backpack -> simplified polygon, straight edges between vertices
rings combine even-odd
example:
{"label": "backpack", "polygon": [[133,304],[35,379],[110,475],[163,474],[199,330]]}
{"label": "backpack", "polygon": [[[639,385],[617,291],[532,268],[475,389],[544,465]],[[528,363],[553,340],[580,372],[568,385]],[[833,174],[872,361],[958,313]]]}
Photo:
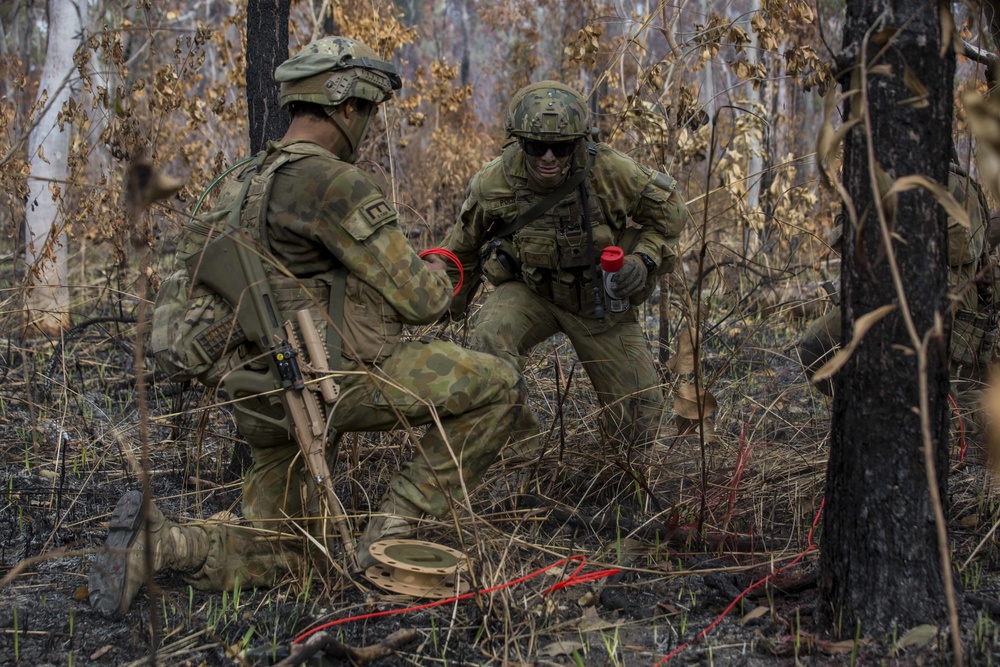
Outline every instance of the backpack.
{"label": "backpack", "polygon": [[[209,387],[217,387],[225,375],[239,365],[241,347],[247,340],[237,322],[232,308],[222,297],[200,286],[192,288],[190,276],[182,260],[180,267],[161,281],[156,297],[152,321],[151,346],[158,368],[166,372],[171,380],[180,381],[195,379]],[[202,217],[190,219],[182,232],[178,245],[178,254],[182,259],[198,251],[223,229],[234,208],[239,209],[245,197],[245,189],[241,186],[249,183],[252,170],[259,166],[260,154],[250,167],[242,172],[236,181],[225,188],[214,211]]]}

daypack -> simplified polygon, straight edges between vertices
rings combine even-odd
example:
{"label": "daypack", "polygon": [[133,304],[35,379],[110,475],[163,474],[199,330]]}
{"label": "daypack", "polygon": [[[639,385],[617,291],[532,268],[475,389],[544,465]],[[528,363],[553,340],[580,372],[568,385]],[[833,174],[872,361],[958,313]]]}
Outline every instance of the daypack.
{"label": "daypack", "polygon": [[[309,142],[298,142],[283,148],[278,156],[262,170],[269,151],[259,152],[232,183],[225,187],[212,213],[189,220],[179,240],[180,267],[162,281],[154,306],[151,347],[158,366],[174,380],[196,379],[207,386],[217,387],[229,372],[243,365],[253,354],[263,352],[251,348],[230,304],[222,297],[200,285],[193,286],[187,263],[228,226],[238,226],[266,250],[266,214],[275,172],[285,164],[311,156],[328,156],[329,152]],[[290,313],[314,306],[317,295],[326,313],[314,313],[314,322],[326,345],[329,368],[336,371],[340,365],[344,294],[347,270],[339,267],[307,279],[291,278],[264,264],[276,297],[280,317],[290,317]]]}
{"label": "daypack", "polygon": [[[165,371],[172,380],[181,381],[195,379],[209,387],[217,387],[227,373],[240,365],[240,346],[247,342],[230,306],[222,297],[199,286],[192,289],[190,275],[181,260],[180,267],[161,282],[156,298],[152,322],[151,347],[159,369]],[[210,214],[188,220],[178,242],[178,256],[183,259],[199,251],[218,233],[222,231],[234,207],[241,207],[246,194],[243,187],[264,158],[261,153],[240,174],[236,181],[228,184],[221,194],[219,203]]]}

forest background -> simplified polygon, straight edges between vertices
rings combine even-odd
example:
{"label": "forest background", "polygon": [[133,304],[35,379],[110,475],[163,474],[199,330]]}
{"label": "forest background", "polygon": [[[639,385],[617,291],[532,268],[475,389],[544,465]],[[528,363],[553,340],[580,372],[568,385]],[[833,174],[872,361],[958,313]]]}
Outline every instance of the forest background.
{"label": "forest background", "polygon": [[[456,218],[469,179],[503,145],[502,119],[512,92],[530,82],[553,77],[586,94],[602,141],[676,178],[692,213],[679,250],[682,263],[643,312],[672,403],[670,431],[656,482],[642,487],[623,461],[619,479],[592,485],[595,402],[561,340],[540,351],[528,371],[536,408],[560,443],[559,460],[578,476],[562,481],[561,505],[535,519],[560,525],[555,534],[535,532],[519,546],[544,544],[549,555],[585,548],[597,561],[648,566],[611,586],[563,598],[562,616],[581,616],[569,629],[546,635],[551,609],[506,598],[503,606],[457,622],[426,613],[413,623],[423,631],[419,654],[475,660],[651,664],[695,637],[749,581],[779,562],[814,562],[813,530],[822,502],[828,403],[805,383],[791,347],[806,320],[825,311],[840,268],[829,243],[839,205],[836,193],[821,186],[816,139],[841,125],[832,97],[845,10],[842,2],[790,0],[681,3],[458,0],[297,1],[291,2],[289,52],[326,33],[362,40],[398,64],[405,86],[381,111],[359,164],[383,183],[417,249],[437,245]],[[194,664],[232,664],[263,639],[278,644],[331,610],[288,613],[283,593],[213,603],[211,597],[165,596],[120,626],[89,623],[79,586],[113,500],[149,471],[174,513],[195,518],[238,503],[239,444],[223,408],[206,417],[211,400],[188,387],[178,393],[151,369],[149,406],[137,400],[132,360],[136,321],[174,261],[173,241],[217,176],[250,154],[244,2],[92,2],[86,7],[61,0],[0,2],[0,216],[3,231],[0,325],[4,338],[2,404],[5,486],[3,566],[16,584],[0,593],[0,662],[31,665],[56,647],[59,662],[140,659],[151,647]],[[689,650],[693,660],[815,659],[938,659],[949,651],[940,634],[909,628],[876,637],[851,629],[835,636],[807,629],[808,599],[775,600],[741,606],[722,638]],[[997,511],[985,469],[966,460],[963,440],[950,505],[959,575],[979,593],[991,592]],[[351,470],[366,462],[376,487],[408,449],[407,438],[381,436],[353,442]],[[679,548],[671,555],[649,555],[650,526],[678,538],[691,525],[735,539],[767,536],[742,556],[738,541]],[[967,91],[986,92],[985,64],[960,57],[954,91],[959,151],[971,147],[962,101]],[[126,181],[127,166],[143,158],[168,196],[137,216]],[[56,8],[84,20],[70,40],[72,68],[53,73],[47,50]],[[985,5],[954,3],[950,11],[962,42],[987,48]],[[966,620],[973,659],[991,663],[998,650],[996,626],[985,613]],[[365,512],[364,477],[344,472],[354,510]],[[59,94],[58,122],[35,142],[30,135]],[[483,556],[489,575],[511,581],[523,571]],[[47,614],[46,592],[77,598],[70,609]],[[375,625],[345,638],[368,644],[394,628]],[[502,527],[513,507],[478,507]],[[50,203],[55,213],[37,229],[27,220]],[[38,176],[55,163],[64,163],[63,177]],[[434,623],[450,623],[448,638],[438,642]],[[459,326],[421,334],[463,336]],[[67,140],[65,151],[49,150],[58,134]],[[348,595],[330,583],[323,595]],[[294,582],[292,600],[310,587]],[[41,86],[47,67],[56,85]]]}

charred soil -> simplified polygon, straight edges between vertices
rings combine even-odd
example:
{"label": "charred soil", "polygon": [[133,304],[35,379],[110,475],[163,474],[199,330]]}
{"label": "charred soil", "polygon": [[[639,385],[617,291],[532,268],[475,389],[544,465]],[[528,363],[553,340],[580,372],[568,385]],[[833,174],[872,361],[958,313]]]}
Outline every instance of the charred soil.
{"label": "charred soil", "polygon": [[[106,537],[109,513],[125,490],[139,488],[145,468],[156,503],[169,516],[193,521],[240,508],[240,471],[248,464],[246,448],[218,394],[162,380],[146,360],[146,408],[137,399],[134,360],[135,325],[126,318],[111,317],[81,324],[61,344],[9,345],[0,352],[0,494],[0,665],[149,665],[154,646],[158,665],[267,665],[282,659],[295,639],[325,623],[345,621],[326,630],[338,643],[355,648],[376,645],[404,629],[406,642],[379,665],[626,665],[689,664],[748,665],[953,664],[945,627],[900,628],[890,636],[871,636],[856,628],[842,628],[839,635],[818,625],[817,585],[829,402],[809,386],[787,352],[795,327],[733,327],[706,340],[703,363],[719,408],[702,432],[679,436],[672,411],[665,417],[663,437],[650,452],[613,451],[596,428],[596,402],[567,342],[556,339],[535,354],[527,373],[536,410],[549,429],[545,451],[537,458],[499,462],[473,495],[471,505],[423,536],[469,553],[472,591],[486,591],[460,601],[414,610],[423,603],[330,573],[323,565],[270,589],[222,593],[193,590],[179,575],[158,576],[121,619],[107,619],[89,608],[86,585],[91,559]],[[994,532],[1000,513],[988,473],[957,428],[948,506],[966,660],[970,665],[1000,662],[998,582],[1000,556]],[[358,529],[394,470],[413,451],[409,436],[400,431],[389,434],[354,434],[344,437],[336,470],[338,491]],[[331,644],[312,664],[347,664]],[[665,391],[672,397],[680,380],[663,368]]]}

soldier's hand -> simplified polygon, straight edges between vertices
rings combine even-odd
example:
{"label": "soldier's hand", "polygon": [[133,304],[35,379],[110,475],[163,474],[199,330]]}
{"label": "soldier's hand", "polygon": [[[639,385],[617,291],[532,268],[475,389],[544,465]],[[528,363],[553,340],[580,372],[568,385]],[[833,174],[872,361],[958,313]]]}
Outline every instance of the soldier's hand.
{"label": "soldier's hand", "polygon": [[648,272],[642,259],[638,255],[632,254],[625,257],[621,268],[615,274],[611,282],[615,295],[619,298],[624,298],[638,291],[644,287]]}
{"label": "soldier's hand", "polygon": [[447,265],[444,259],[440,255],[430,254],[422,258],[427,268],[433,271],[443,271],[447,270]]}

